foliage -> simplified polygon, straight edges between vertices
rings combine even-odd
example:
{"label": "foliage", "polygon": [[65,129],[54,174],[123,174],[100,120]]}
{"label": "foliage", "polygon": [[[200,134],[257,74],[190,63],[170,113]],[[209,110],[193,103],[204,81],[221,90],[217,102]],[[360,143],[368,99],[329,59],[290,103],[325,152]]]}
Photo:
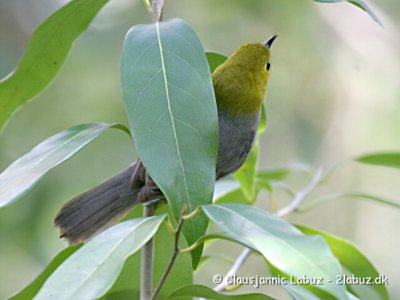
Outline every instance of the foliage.
{"label": "foliage", "polygon": [[14,72],[0,82],[0,130],[16,110],[44,89],[57,74],[66,58],[74,40],[88,27],[92,20],[108,0],[74,0],[64,6],[53,14],[36,29],[27,48],[26,52],[18,66]]}

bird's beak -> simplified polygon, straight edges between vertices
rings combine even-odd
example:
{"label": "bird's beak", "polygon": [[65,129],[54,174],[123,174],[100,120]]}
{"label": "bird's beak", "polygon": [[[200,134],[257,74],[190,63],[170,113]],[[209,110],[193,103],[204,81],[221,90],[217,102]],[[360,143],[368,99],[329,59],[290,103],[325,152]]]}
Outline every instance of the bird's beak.
{"label": "bird's beak", "polygon": [[278,34],[276,34],[274,35],[263,43],[266,47],[270,48],[274,40],[277,38]]}

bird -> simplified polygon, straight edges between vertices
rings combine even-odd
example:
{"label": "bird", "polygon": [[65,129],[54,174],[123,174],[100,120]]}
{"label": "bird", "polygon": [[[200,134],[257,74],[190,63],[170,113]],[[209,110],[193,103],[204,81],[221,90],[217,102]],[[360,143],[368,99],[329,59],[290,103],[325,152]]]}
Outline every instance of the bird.
{"label": "bird", "polygon": [[[211,74],[218,112],[219,142],[216,170],[216,180],[233,173],[243,165],[254,143],[260,119],[260,113],[266,94],[271,65],[270,60],[270,49],[277,36],[277,33],[263,43],[255,42],[242,45],[223,63]],[[128,213],[135,205],[163,199],[163,194],[148,174],[139,157],[136,162],[119,174],[74,198],[65,204],[56,216],[54,222],[56,227],[60,228],[60,237],[64,238],[71,244],[87,241],[95,235],[115,223]]]}

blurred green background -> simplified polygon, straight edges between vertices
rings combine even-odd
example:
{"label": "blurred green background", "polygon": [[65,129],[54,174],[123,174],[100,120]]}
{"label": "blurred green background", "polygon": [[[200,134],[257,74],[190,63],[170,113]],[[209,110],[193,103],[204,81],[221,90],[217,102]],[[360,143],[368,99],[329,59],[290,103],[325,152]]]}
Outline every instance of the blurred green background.
{"label": "blurred green background", "polygon": [[[265,0],[185,0],[167,0],[164,18],[179,17],[185,19],[196,31],[206,49],[230,54],[241,44],[254,41],[263,41],[275,33],[279,33],[279,37],[272,50],[272,74],[269,85],[267,102],[268,122],[267,132],[261,137],[261,166],[265,168],[279,167],[295,160],[326,168],[341,160],[362,153],[381,150],[400,150],[400,2],[396,0],[369,0],[368,2],[385,25],[383,30],[361,10],[349,4],[321,4],[308,0],[269,1]],[[133,24],[150,22],[150,16],[140,0],[112,0],[104,8],[89,28],[76,42],[63,68],[47,89],[15,114],[0,137],[0,171],[47,137],[70,126],[90,122],[126,122],[121,96],[119,78],[121,48],[125,33]],[[57,252],[66,246],[52,225],[54,215],[67,200],[114,174],[137,158],[130,139],[122,132],[111,130],[73,158],[49,173],[24,199],[0,211],[0,299],[5,298],[23,287],[35,277]],[[365,201],[338,199],[319,206],[313,211],[292,216],[291,221],[316,227],[346,238],[356,244],[371,260],[380,272],[389,277],[389,290],[393,299],[400,299],[399,273],[400,267],[398,229],[400,225],[400,211]],[[32,32],[44,19],[67,1],[41,0],[0,0],[0,77],[4,77],[14,69],[22,55]],[[313,196],[349,191],[366,192],[400,200],[400,170],[352,164],[339,170],[329,182],[315,192]],[[197,282],[212,286],[212,274],[225,272],[231,266],[226,262],[214,260],[196,274]],[[261,275],[266,273],[260,258],[255,256],[248,261],[240,274]],[[234,257],[242,248],[225,242],[210,247],[209,252],[227,252]],[[308,180],[299,175],[290,177],[290,184],[299,190]],[[258,202],[258,206],[269,209],[270,205],[267,195],[262,194]],[[278,193],[278,204],[283,205],[291,199]],[[278,288],[270,293],[284,300],[284,295]],[[243,290],[254,290],[249,286]]]}

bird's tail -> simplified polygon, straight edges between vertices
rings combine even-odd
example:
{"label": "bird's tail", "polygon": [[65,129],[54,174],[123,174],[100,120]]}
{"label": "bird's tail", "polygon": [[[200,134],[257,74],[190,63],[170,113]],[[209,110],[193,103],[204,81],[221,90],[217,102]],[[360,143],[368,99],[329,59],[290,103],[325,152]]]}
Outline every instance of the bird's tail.
{"label": "bird's tail", "polygon": [[90,190],[76,197],[64,205],[55,218],[55,225],[60,228],[61,237],[66,238],[70,244],[72,244],[87,240],[95,234],[118,220],[128,213],[133,206],[138,203],[137,198],[138,190],[132,190],[130,183],[135,164],[128,168],[128,169]]}

